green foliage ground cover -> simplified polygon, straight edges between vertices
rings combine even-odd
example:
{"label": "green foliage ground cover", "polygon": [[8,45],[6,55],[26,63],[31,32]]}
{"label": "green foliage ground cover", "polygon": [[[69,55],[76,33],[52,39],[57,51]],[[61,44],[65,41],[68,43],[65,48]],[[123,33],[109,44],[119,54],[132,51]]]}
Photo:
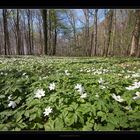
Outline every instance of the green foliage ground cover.
{"label": "green foliage ground cover", "polygon": [[[13,131],[28,130],[64,131],[68,130],[75,131],[89,131],[124,130],[140,130],[140,59],[130,58],[73,58],[41,57],[21,57],[17,58],[0,58],[0,130],[9,130]],[[45,93],[39,98],[35,97],[35,94],[39,88],[41,90]],[[44,112],[48,108],[52,108],[46,116]],[[55,86],[51,90],[49,85],[53,83]],[[79,88],[75,89],[77,85]]]}

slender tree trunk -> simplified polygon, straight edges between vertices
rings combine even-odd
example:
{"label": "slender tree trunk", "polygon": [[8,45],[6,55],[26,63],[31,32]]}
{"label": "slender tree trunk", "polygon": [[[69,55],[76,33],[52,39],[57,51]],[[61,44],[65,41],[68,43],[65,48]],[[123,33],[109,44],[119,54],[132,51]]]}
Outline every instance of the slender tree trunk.
{"label": "slender tree trunk", "polygon": [[[28,29],[26,28],[26,24],[24,19],[23,22],[23,30],[24,34],[25,46],[25,50],[24,54],[29,54],[29,49],[28,36]],[[24,18],[25,18],[25,17],[24,16]]]}
{"label": "slender tree trunk", "polygon": [[28,8],[27,14],[28,26],[28,44],[29,42],[28,46],[29,44],[28,49],[28,54],[32,54],[32,49],[31,36],[31,22],[30,24],[31,16],[31,12]]}
{"label": "slender tree trunk", "polygon": [[33,20],[32,13],[31,16],[31,42],[32,54],[36,53],[34,51],[34,31]]}
{"label": "slender tree trunk", "polygon": [[95,10],[94,23],[94,54],[96,57],[97,53],[97,17],[98,9]]}
{"label": "slender tree trunk", "polygon": [[91,50],[89,44],[89,37],[90,39],[89,30],[89,14],[88,9],[84,9],[83,12],[84,12],[85,20],[85,40],[82,41],[86,42],[83,44],[85,44],[84,48],[85,46],[85,54],[86,56],[90,56],[91,52],[90,53]]}
{"label": "slender tree trunk", "polygon": [[48,28],[47,15],[47,10],[43,9],[42,11],[43,25],[44,41],[44,52],[47,56],[48,52]]}
{"label": "slender tree trunk", "polygon": [[[104,21],[104,25],[103,38],[103,44],[104,42],[103,47],[103,51],[102,56],[105,56],[106,52],[106,47],[107,33],[107,23],[106,22],[108,21]],[[107,16],[107,10],[105,10],[104,13],[105,19]]]}
{"label": "slender tree trunk", "polygon": [[48,45],[49,48],[48,55],[52,55],[52,22],[51,15],[52,17],[52,12],[53,11],[49,10],[49,31],[48,29],[49,33],[48,31],[49,38],[48,43],[49,41],[49,47]]}
{"label": "slender tree trunk", "polygon": [[39,54],[44,54],[44,52],[42,40],[42,31],[41,26],[42,28],[40,18],[39,20],[39,28],[38,26],[39,30],[39,39],[40,41],[39,42],[40,46],[39,50]]}
{"label": "slender tree trunk", "polygon": [[17,20],[16,24],[17,36],[17,54],[20,55],[22,54],[21,41],[21,35],[19,23],[19,10],[17,8]]}
{"label": "slender tree trunk", "polygon": [[116,30],[116,9],[114,12],[114,21],[113,19],[114,22],[113,23],[114,27],[112,33],[113,31],[112,37],[112,41],[111,52],[111,56],[114,56],[115,52],[115,44],[116,40],[115,42]]}
{"label": "slender tree trunk", "polygon": [[54,39],[53,51],[53,55],[57,54],[56,53],[57,40],[57,30],[55,28]]}
{"label": "slender tree trunk", "polygon": [[90,50],[91,54],[90,56],[93,56],[94,54],[94,52],[93,41],[94,39],[94,28],[93,31],[91,34],[91,52]]}
{"label": "slender tree trunk", "polygon": [[113,19],[112,21],[113,17],[113,10],[108,11],[110,12],[108,16],[108,21],[107,19],[108,25],[108,35],[107,39],[106,52],[105,56],[107,57],[109,51],[110,43],[111,35],[112,27],[112,23]]}
{"label": "slender tree trunk", "polygon": [[91,53],[90,51],[91,55],[92,56],[96,56],[97,52],[97,17],[98,9],[95,9],[94,14],[94,18],[93,31],[91,35]]}
{"label": "slender tree trunk", "polygon": [[10,41],[9,36],[8,27],[7,14],[8,11],[5,9],[3,9],[3,22],[4,36],[4,43],[5,55],[9,55],[10,53]]}
{"label": "slender tree trunk", "polygon": [[[42,32],[40,27],[39,32],[40,43],[39,41],[40,45],[40,49],[39,53],[42,54],[44,54],[43,46],[42,41]],[[41,25],[41,24],[40,23],[40,25]]]}

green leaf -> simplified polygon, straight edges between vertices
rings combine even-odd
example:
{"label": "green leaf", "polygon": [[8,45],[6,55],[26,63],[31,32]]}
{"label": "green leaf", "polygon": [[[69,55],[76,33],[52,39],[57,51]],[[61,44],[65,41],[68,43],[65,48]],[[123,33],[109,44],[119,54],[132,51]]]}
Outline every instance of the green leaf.
{"label": "green leaf", "polygon": [[5,98],[5,95],[0,95],[0,99],[1,99]]}
{"label": "green leaf", "polygon": [[33,106],[34,108],[34,106],[39,104],[40,102],[40,100],[36,99],[32,99],[31,97],[31,101],[29,101],[27,109]]}
{"label": "green leaf", "polygon": [[45,130],[48,131],[54,131],[55,128],[54,125],[55,122],[52,120],[47,120],[49,121],[45,123],[44,126]]}
{"label": "green leaf", "polygon": [[37,115],[36,114],[36,113],[32,114],[31,115],[29,121],[35,120]]}
{"label": "green leaf", "polygon": [[82,104],[79,106],[77,110],[81,112],[83,114],[85,114],[91,112],[92,106],[90,103],[85,103],[87,104]]}
{"label": "green leaf", "polygon": [[18,122],[22,119],[22,115],[20,114],[19,114],[16,119],[16,122]]}
{"label": "green leaf", "polygon": [[13,130],[16,131],[21,131],[21,129],[17,127]]}
{"label": "green leaf", "polygon": [[74,115],[74,122],[77,123],[78,119],[78,117],[76,113]]}
{"label": "green leaf", "polygon": [[104,116],[105,113],[101,111],[98,111],[97,114],[97,116],[101,116],[100,117]]}
{"label": "green leaf", "polygon": [[26,110],[24,115],[28,118],[29,116],[29,110]]}
{"label": "green leaf", "polygon": [[92,122],[87,121],[86,124],[87,125],[83,125],[85,126],[81,129],[84,131],[92,131],[94,125],[94,121]]}
{"label": "green leaf", "polygon": [[70,113],[66,116],[65,120],[65,124],[68,126],[72,126],[70,125],[74,124],[75,120],[74,115],[74,113]]}
{"label": "green leaf", "polygon": [[72,112],[73,111],[74,111],[73,107],[69,106],[67,109],[67,110]]}
{"label": "green leaf", "polygon": [[119,119],[117,117],[113,116],[109,116],[107,119],[108,124],[109,123],[111,123],[115,126],[118,126],[119,124]]}
{"label": "green leaf", "polygon": [[62,113],[62,115],[64,118],[68,115],[68,111],[66,110],[65,109]]}
{"label": "green leaf", "polygon": [[42,128],[41,129],[43,128],[43,125],[39,123],[36,123],[38,129]]}
{"label": "green leaf", "polygon": [[107,126],[102,129],[104,130],[111,131],[115,129],[115,126],[112,124],[111,123],[107,123]]}
{"label": "green leaf", "polygon": [[58,118],[55,119],[55,123],[54,124],[55,130],[61,131],[64,127],[64,123],[62,119],[58,117]]}
{"label": "green leaf", "polygon": [[101,117],[101,121],[103,121],[107,119],[106,113],[102,112],[103,111],[98,111],[97,114],[97,116]]}
{"label": "green leaf", "polygon": [[83,126],[84,122],[83,115],[79,112],[77,112],[78,120]]}
{"label": "green leaf", "polygon": [[77,109],[78,105],[77,103],[73,102],[72,103],[70,106],[71,107],[75,110]]}
{"label": "green leaf", "polygon": [[37,116],[35,117],[41,118],[42,114],[42,111],[39,107],[36,113]]}
{"label": "green leaf", "polygon": [[0,124],[0,130],[2,130],[4,128],[5,124]]}

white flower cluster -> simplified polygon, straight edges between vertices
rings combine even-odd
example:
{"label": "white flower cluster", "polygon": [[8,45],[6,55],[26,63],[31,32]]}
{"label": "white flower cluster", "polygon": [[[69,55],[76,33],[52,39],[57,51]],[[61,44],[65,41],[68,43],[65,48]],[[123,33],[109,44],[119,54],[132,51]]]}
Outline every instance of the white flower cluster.
{"label": "white flower cluster", "polygon": [[83,94],[84,90],[84,86],[83,88],[81,84],[77,84],[75,87],[75,89],[81,94],[79,95]]}
{"label": "white flower cluster", "polygon": [[135,82],[131,85],[133,86],[126,87],[127,90],[133,90],[139,88],[140,88],[140,82]]}
{"label": "white flower cluster", "polygon": [[101,90],[102,89],[105,89],[106,87],[102,85],[100,85]]}
{"label": "white flower cluster", "polygon": [[[33,93],[35,94],[35,98],[39,98],[39,99],[44,96],[45,96],[45,91],[42,89],[38,89]],[[50,83],[48,88],[50,89],[48,90],[54,90],[55,88],[55,83],[53,82],[54,83]]]}
{"label": "white flower cluster", "polygon": [[11,94],[9,97],[8,95],[8,100],[11,100],[12,96]]}
{"label": "white flower cluster", "polygon": [[84,98],[88,97],[87,96],[87,93],[84,93],[84,86],[83,88],[81,84],[77,84],[75,87],[76,91],[77,90],[81,96],[79,97]]}
{"label": "white flower cluster", "polygon": [[102,71],[97,70],[93,73],[94,75],[99,74],[99,75],[102,74]]}
{"label": "white flower cluster", "polygon": [[5,75],[6,77],[7,73],[5,73],[1,72],[0,75]]}
{"label": "white flower cluster", "polygon": [[127,70],[127,73],[135,73],[135,71],[133,71]]}
{"label": "white flower cluster", "polygon": [[111,71],[107,69],[103,69],[102,66],[100,69],[90,68],[82,67],[84,68],[82,68],[78,71],[83,72],[85,72],[90,73],[88,72],[93,72],[94,76],[96,74],[100,74],[98,75],[106,73],[111,72]]}
{"label": "white flower cluster", "polygon": [[15,102],[14,101],[10,101],[12,97],[12,95],[8,96],[9,103],[8,106],[9,107],[15,108],[17,106]]}
{"label": "white flower cluster", "polygon": [[55,83],[54,82],[50,84],[49,87],[50,90],[55,90]]}
{"label": "white flower cluster", "polygon": [[95,97],[99,98],[98,92],[95,96]]}
{"label": "white flower cluster", "polygon": [[9,101],[8,107],[16,108],[14,107],[16,107],[16,103],[13,101]]}
{"label": "white flower cluster", "polygon": [[136,78],[140,77],[140,74],[138,73],[134,73],[136,74],[132,74],[133,79],[134,78]]}
{"label": "white flower cluster", "polygon": [[112,99],[113,97],[116,101],[121,102],[123,102],[125,100],[123,99],[118,95],[118,96],[113,93],[112,95]]}
{"label": "white flower cluster", "polygon": [[25,73],[21,74],[24,76],[27,74]]}
{"label": "white flower cluster", "polygon": [[123,78],[127,79],[130,78],[130,75],[127,75]]}
{"label": "white flower cluster", "polygon": [[102,84],[104,81],[101,77],[98,81],[99,84]]}
{"label": "white flower cluster", "polygon": [[52,109],[53,108],[49,107],[44,109],[46,110],[43,112],[44,116],[48,116],[51,112],[52,114]]}
{"label": "white flower cluster", "polygon": [[65,75],[69,76],[70,74],[67,69],[66,71],[65,69]]}
{"label": "white flower cluster", "polygon": [[125,106],[127,107],[122,107],[127,110],[132,110],[132,107],[130,106]]}
{"label": "white flower cluster", "polygon": [[3,75],[5,73],[1,72],[0,74]]}
{"label": "white flower cluster", "polygon": [[136,92],[135,94],[136,96],[132,98],[135,100],[140,99],[140,92]]}
{"label": "white flower cluster", "polygon": [[33,93],[35,94],[35,98],[39,98],[39,99],[44,96],[45,96],[45,91],[42,89],[38,89]]}

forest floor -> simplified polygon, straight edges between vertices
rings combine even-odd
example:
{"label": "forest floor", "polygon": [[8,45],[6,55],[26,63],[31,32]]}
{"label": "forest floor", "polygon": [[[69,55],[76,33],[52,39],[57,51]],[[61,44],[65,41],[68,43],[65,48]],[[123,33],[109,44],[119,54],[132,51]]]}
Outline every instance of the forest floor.
{"label": "forest floor", "polygon": [[30,56],[26,57],[22,57],[13,57],[9,58],[1,57],[0,62],[0,130],[13,130],[17,131],[24,130],[44,130],[48,131],[53,130],[98,130],[96,131],[105,130],[140,130],[140,58],[109,58],[97,57],[93,58],[69,57],[40,57]]}

